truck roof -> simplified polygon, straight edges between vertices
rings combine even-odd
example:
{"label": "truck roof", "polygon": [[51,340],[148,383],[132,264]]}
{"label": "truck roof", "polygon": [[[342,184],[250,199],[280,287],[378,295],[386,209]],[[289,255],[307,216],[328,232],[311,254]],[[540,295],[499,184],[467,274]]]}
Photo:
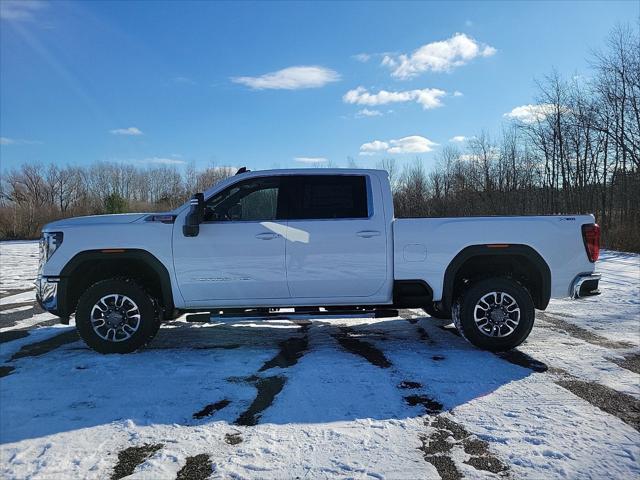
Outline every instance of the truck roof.
{"label": "truck roof", "polygon": [[302,168],[280,169],[254,170],[248,170],[247,172],[239,173],[238,175],[260,174],[261,175],[286,175],[290,174],[313,175],[329,175],[362,174],[382,173],[387,174],[386,170],[378,169],[345,168],[326,168],[320,167],[318,168]]}

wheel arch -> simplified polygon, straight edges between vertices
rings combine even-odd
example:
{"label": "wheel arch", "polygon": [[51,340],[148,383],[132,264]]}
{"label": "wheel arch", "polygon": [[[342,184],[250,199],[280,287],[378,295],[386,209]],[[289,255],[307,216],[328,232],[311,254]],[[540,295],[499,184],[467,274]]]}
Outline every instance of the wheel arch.
{"label": "wheel arch", "polygon": [[527,287],[531,294],[535,308],[543,310],[547,307],[551,294],[551,273],[548,264],[538,252],[530,246],[522,244],[485,244],[469,246],[461,250],[449,264],[445,272],[443,283],[442,308],[450,311],[454,299],[466,278],[479,278],[488,274],[507,275],[513,276]]}
{"label": "wheel arch", "polygon": [[150,291],[161,305],[162,309],[167,312],[172,312],[174,308],[173,296],[170,275],[166,267],[151,253],[142,249],[103,249],[101,250],[88,250],[77,253],[63,268],[60,275],[64,294],[60,297],[62,311],[69,315],[75,311],[78,300],[82,294],[89,286],[98,281],[119,276],[133,278],[141,282],[144,287]]}

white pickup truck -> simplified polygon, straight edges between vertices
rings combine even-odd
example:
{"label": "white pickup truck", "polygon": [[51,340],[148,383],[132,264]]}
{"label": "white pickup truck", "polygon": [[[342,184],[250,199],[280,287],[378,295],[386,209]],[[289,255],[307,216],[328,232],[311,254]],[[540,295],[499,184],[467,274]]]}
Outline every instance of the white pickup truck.
{"label": "white pickup truck", "polygon": [[92,348],[103,353],[127,353],[142,347],[154,337],[161,322],[191,312],[194,320],[249,315],[268,317],[293,308],[298,315],[347,317],[382,314],[396,308],[422,308],[435,318],[452,318],[460,333],[475,346],[495,351],[510,349],[525,341],[534,324],[535,309],[545,310],[550,299],[598,294],[599,275],[593,273],[599,253],[599,229],[591,215],[395,219],[390,185],[386,171],[352,169],[280,170],[251,172],[244,170],[204,192],[196,194],[189,203],[169,213],[107,215],[72,218],[50,223],[43,228],[36,296],[41,305],[67,323],[73,313],[80,336]]}

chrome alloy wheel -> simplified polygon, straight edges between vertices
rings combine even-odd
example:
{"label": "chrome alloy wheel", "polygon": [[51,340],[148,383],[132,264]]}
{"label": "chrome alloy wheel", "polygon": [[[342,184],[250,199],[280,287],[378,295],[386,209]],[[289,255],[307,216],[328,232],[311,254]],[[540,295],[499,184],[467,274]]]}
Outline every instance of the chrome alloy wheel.
{"label": "chrome alloy wheel", "polygon": [[124,295],[118,294],[109,294],[101,298],[93,307],[91,311],[91,321],[93,329],[98,336],[105,340],[112,342],[121,342],[129,339],[139,328],[141,321],[141,316],[139,308],[135,302],[130,298]]}
{"label": "chrome alloy wheel", "polygon": [[485,335],[491,337],[505,337],[514,332],[520,321],[520,309],[515,299],[506,293],[502,292],[490,292],[479,299],[474,308],[474,320],[479,330]]}

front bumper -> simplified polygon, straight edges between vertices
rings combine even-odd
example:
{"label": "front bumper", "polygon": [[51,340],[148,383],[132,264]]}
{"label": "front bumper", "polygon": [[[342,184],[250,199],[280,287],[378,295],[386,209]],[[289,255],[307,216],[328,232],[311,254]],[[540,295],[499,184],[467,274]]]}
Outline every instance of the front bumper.
{"label": "front bumper", "polygon": [[582,298],[582,297],[598,295],[601,293],[598,288],[601,275],[593,273],[595,274],[582,274],[577,276],[572,283],[570,290],[570,296],[573,298]]}
{"label": "front bumper", "polygon": [[61,279],[58,277],[47,277],[39,275],[36,280],[36,300],[43,309],[63,318],[65,314],[61,314],[60,309],[60,283]]}

